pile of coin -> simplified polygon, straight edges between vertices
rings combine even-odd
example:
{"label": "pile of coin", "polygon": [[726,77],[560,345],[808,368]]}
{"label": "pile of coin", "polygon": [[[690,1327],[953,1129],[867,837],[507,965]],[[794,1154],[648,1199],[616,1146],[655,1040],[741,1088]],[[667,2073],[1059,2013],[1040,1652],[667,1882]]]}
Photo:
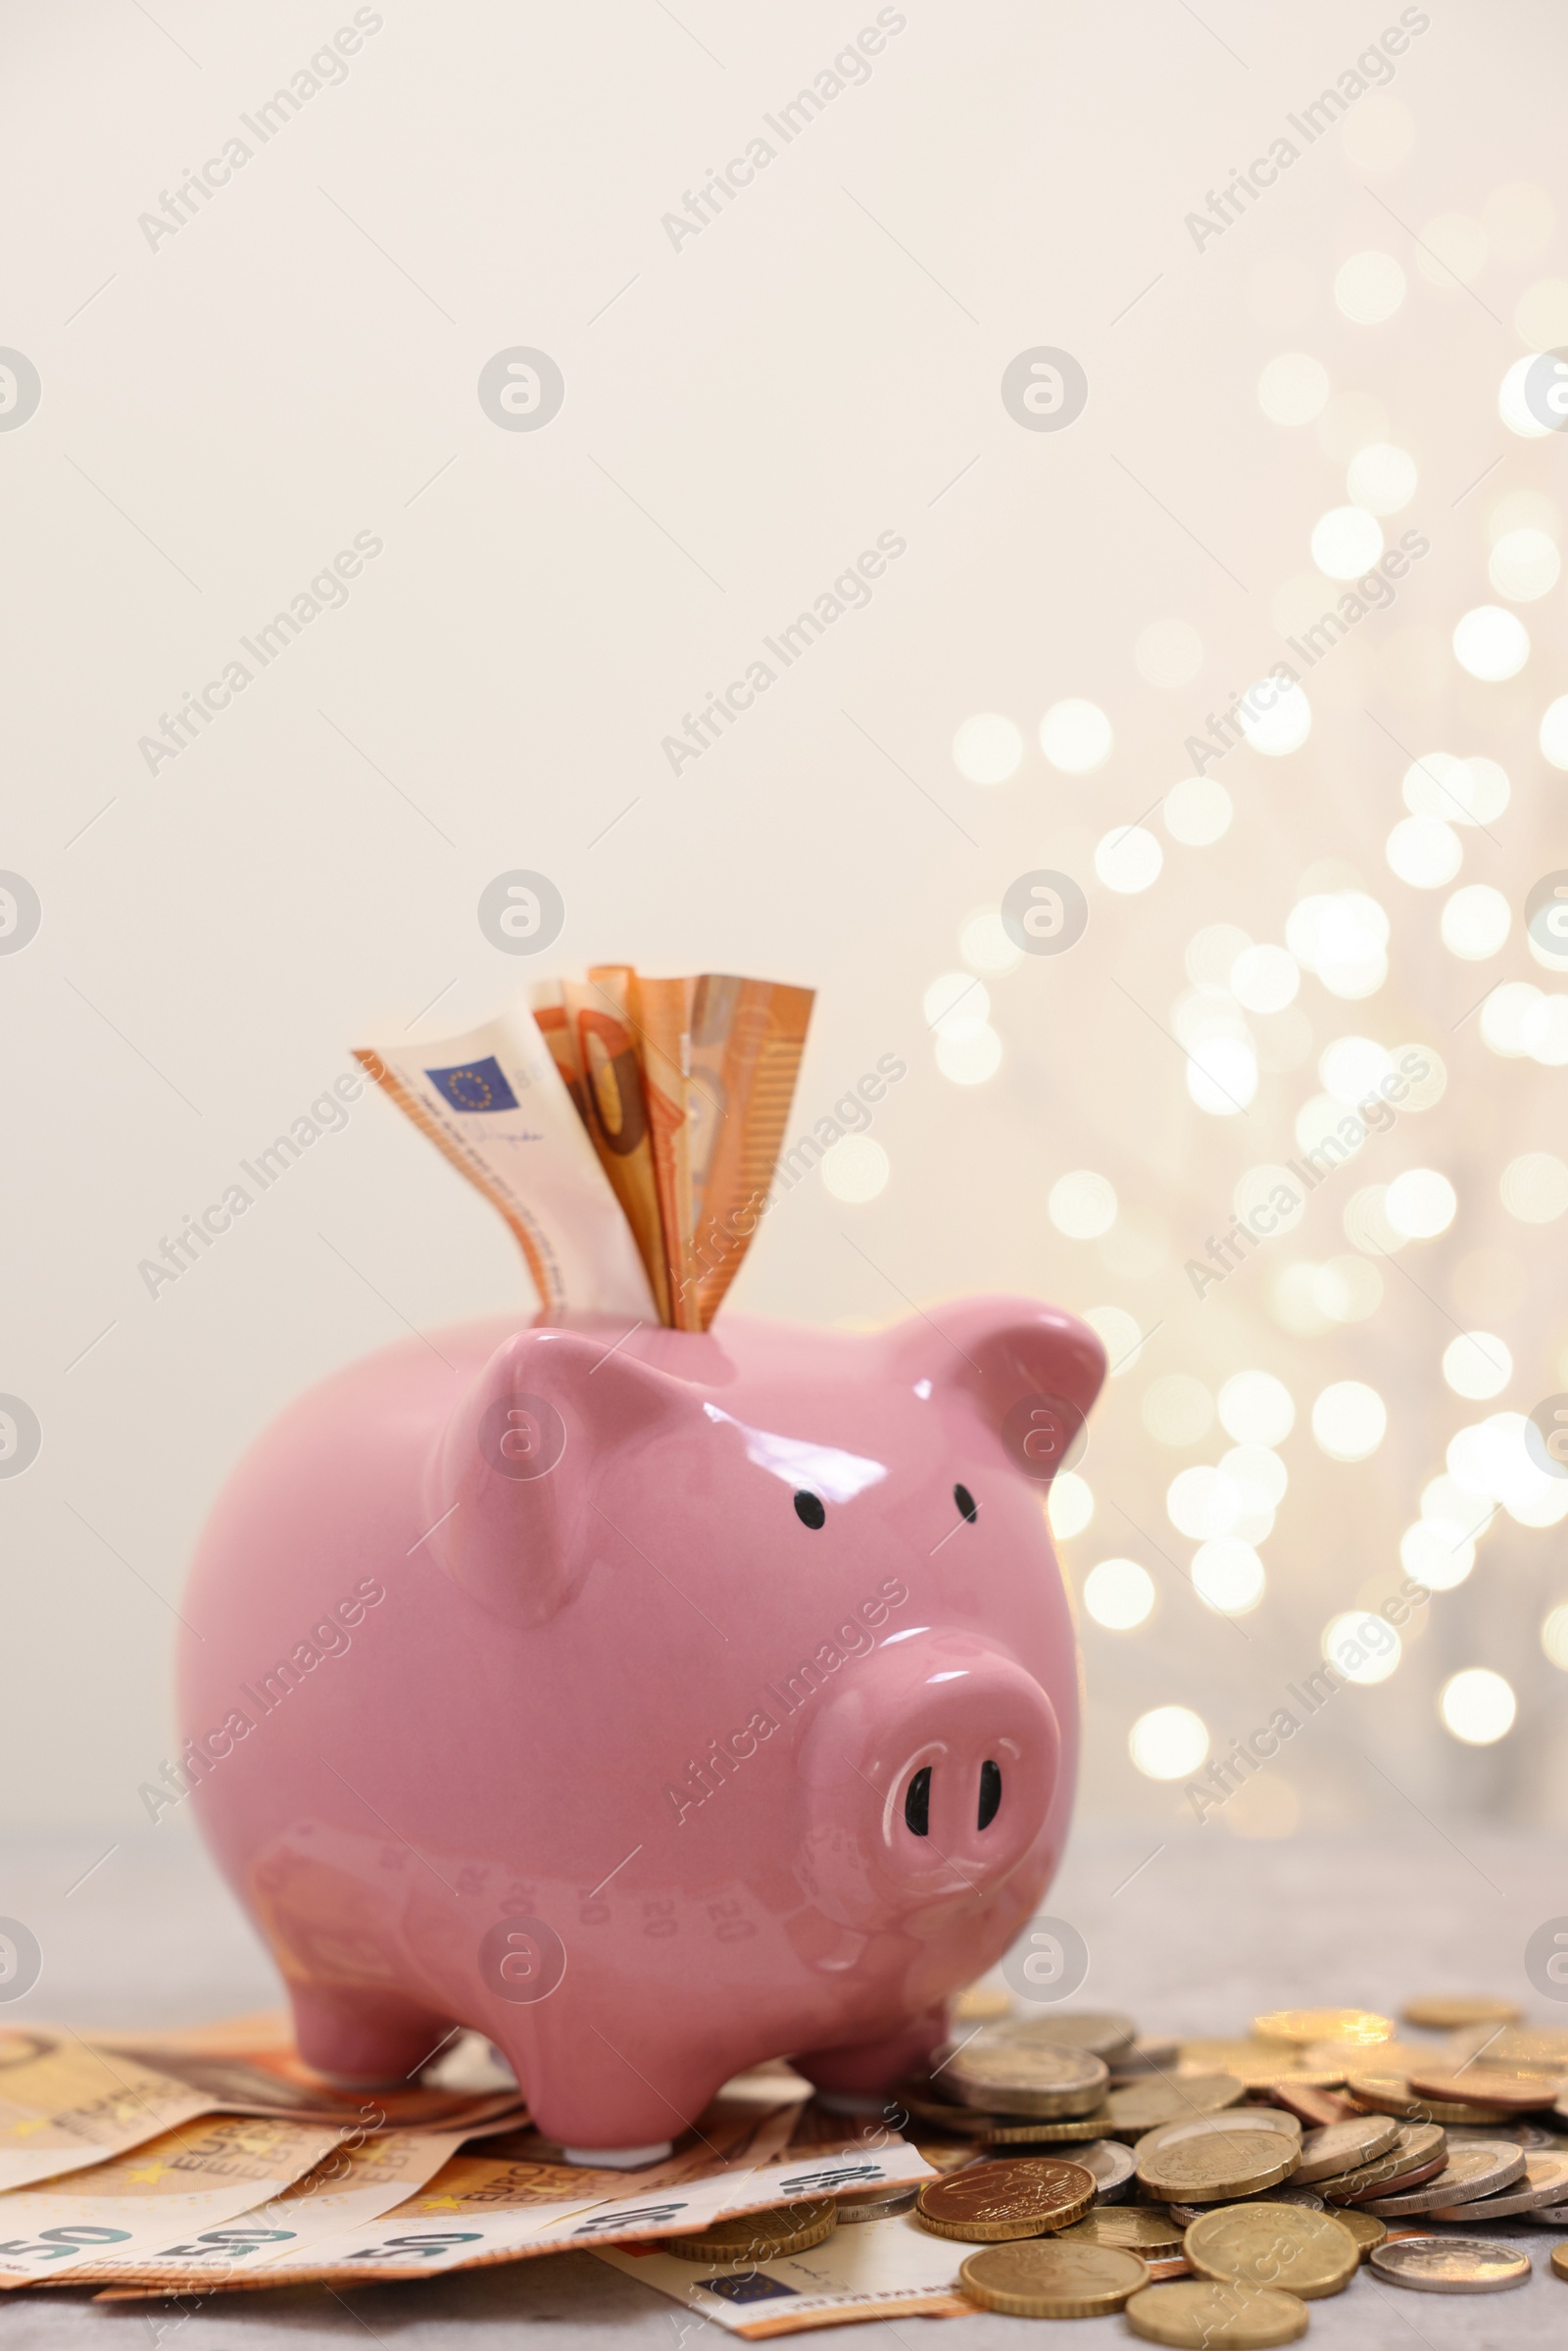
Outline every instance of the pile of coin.
{"label": "pile of coin", "polygon": [[[1478,2233],[1495,2220],[1568,2228],[1568,2030],[1522,2027],[1511,2004],[1484,1995],[1428,1994],[1405,2003],[1403,2026],[1444,2038],[1401,2040],[1396,2021],[1366,2009],[1299,2009],[1261,2015],[1234,2041],[1143,2038],[1126,2015],[1047,2010],[1022,2018],[976,2001],[924,2076],[902,2086],[907,2132],[940,2167],[914,2199],[919,2227],[978,2246],[959,2271],[963,2291],[980,2306],[1015,2316],[1069,2318],[1124,2310],[1133,2333],[1156,2343],[1230,2346],[1288,2343],[1307,2331],[1310,2302],[1346,2291],[1365,2261],[1385,2283],[1426,2292],[1494,2292],[1524,2282],[1534,2266],[1516,2237]],[[1568,2243],[1551,2255],[1552,2273],[1568,2281]]]}

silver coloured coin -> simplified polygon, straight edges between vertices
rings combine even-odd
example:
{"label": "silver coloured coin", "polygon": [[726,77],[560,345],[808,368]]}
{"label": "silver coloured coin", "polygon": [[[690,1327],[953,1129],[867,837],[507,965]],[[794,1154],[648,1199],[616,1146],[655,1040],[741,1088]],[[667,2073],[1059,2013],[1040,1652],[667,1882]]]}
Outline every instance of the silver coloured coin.
{"label": "silver coloured coin", "polygon": [[870,2190],[863,2195],[848,2197],[837,2201],[835,2207],[839,2226],[858,2224],[885,2218],[913,2208],[918,2192],[918,2184],[893,2183],[884,2187]]}
{"label": "silver coloured coin", "polygon": [[1115,2064],[1132,2045],[1136,2030],[1132,2020],[1116,2012],[1076,2012],[1069,2010],[1048,2010],[1037,2015],[1023,2018],[1015,2016],[992,2025],[988,2030],[1001,2040],[1032,2042],[1054,2047],[1082,2049]]}
{"label": "silver coloured coin", "polygon": [[1135,2176],[1135,2162],[1132,2149],[1120,2142],[1101,2139],[1070,2144],[1063,2150],[1071,2161],[1081,2164],[1095,2175],[1098,2186],[1100,2203],[1123,2201],[1130,2195]]}
{"label": "silver coloured coin", "polygon": [[1450,2151],[1444,2171],[1420,2185],[1399,2192],[1396,2187],[1388,2195],[1357,2200],[1366,2211],[1384,2220],[1466,2205],[1504,2189],[1526,2177],[1526,2156],[1510,2141],[1488,2146],[1472,2146]]}
{"label": "silver coloured coin", "polygon": [[1457,2220],[1471,2227],[1486,2226],[1491,2220],[1546,2210],[1568,2198],[1568,2155],[1526,2154],[1525,2177],[1498,2191],[1460,2205],[1434,2208],[1431,2218],[1447,2221]]}
{"label": "silver coloured coin", "polygon": [[1415,2290],[1445,2293],[1481,2293],[1504,2290],[1524,2282],[1532,2273],[1531,2259],[1510,2241],[1460,2236],[1413,2236],[1394,2240],[1373,2248],[1367,2264],[1387,2282]]}

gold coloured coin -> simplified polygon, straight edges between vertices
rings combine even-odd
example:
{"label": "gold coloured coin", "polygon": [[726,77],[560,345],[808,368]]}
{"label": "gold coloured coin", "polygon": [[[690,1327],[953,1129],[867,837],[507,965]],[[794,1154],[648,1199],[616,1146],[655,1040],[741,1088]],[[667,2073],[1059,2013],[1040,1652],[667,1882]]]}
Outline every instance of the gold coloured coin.
{"label": "gold coloured coin", "polygon": [[1373,2251],[1367,2265],[1388,2282],[1418,2290],[1453,2293],[1478,2293],[1504,2290],[1524,2282],[1532,2273],[1531,2259],[1508,2240],[1456,2236],[1414,2235],[1394,2239]]}
{"label": "gold coloured coin", "polygon": [[1401,2124],[1396,2145],[1387,2154],[1343,2175],[1329,2178],[1320,2184],[1330,2201],[1352,2200],[1364,2193],[1393,2192],[1394,2183],[1433,2165],[1441,2168],[1446,2157],[1446,2131],[1438,2124]]}
{"label": "gold coloured coin", "polygon": [[1130,2298],[1124,2311],[1135,2335],[1185,2351],[1256,2351],[1293,2341],[1305,2332],[1309,2323],[1306,2305],[1291,2293],[1271,2288],[1244,2288],[1212,2280],[1197,2278],[1151,2286]]}
{"label": "gold coloured coin", "polygon": [[1325,2128],[1329,2123],[1346,2118],[1349,2103],[1326,2088],[1315,2086],[1318,2077],[1314,2074],[1300,2080],[1285,2075],[1269,2087],[1271,2102],[1298,2118],[1304,2127]]}
{"label": "gold coloured coin", "polygon": [[1518,2005],[1512,2001],[1484,1994],[1425,1994],[1409,1998],[1402,2005],[1400,2013],[1403,2022],[1418,2029],[1448,2032],[1475,2025],[1516,2024],[1522,2015]]}
{"label": "gold coloured coin", "polygon": [[1329,2040],[1366,2047],[1392,2039],[1396,2030],[1393,2020],[1373,2012],[1349,2008],[1302,2008],[1278,2011],[1253,2019],[1251,2029],[1254,2036],[1303,2046]]}
{"label": "gold coloured coin", "polygon": [[1449,2055],[1448,2048],[1435,2049],[1431,2044],[1413,2043],[1394,2039],[1372,2044],[1330,2038],[1309,2044],[1301,2054],[1308,2068],[1339,2071],[1342,2079],[1355,2072],[1407,2073],[1408,2067]]}
{"label": "gold coloured coin", "polygon": [[1393,2117],[1369,2115],[1330,2124],[1307,2134],[1301,2142],[1301,2161],[1292,2178],[1298,2183],[1334,2178],[1390,2152],[1398,2143],[1399,2126]]}
{"label": "gold coloured coin", "polygon": [[1080,2049],[1108,2060],[1131,2048],[1137,2030],[1132,2020],[1116,2012],[1053,2011],[1036,2017],[1012,2018],[995,2028],[995,2036],[1010,2041],[1035,2042],[1051,2047]]}
{"label": "gold coloured coin", "polygon": [[1479,2104],[1524,2114],[1551,2106],[1559,2085],[1555,2077],[1521,2072],[1478,2062],[1456,2070],[1435,2067],[1410,2071],[1407,2078],[1411,2091],[1430,2100]]}
{"label": "gold coloured coin", "polygon": [[1507,2109],[1476,2102],[1437,2099],[1416,2094],[1404,2074],[1370,2072],[1350,2073],[1346,2082],[1351,2099],[1362,2109],[1392,2114],[1401,2119],[1462,2123],[1482,2123],[1507,2120]]}
{"label": "gold coloured coin", "polygon": [[1111,2127],[1118,2135],[1140,2135],[1163,2123],[1232,2108],[1242,2099],[1245,2085],[1231,2075],[1219,2074],[1155,2076],[1149,2081],[1110,2091],[1103,2103],[1105,2111],[1113,2118]]}
{"label": "gold coloured coin", "polygon": [[954,2095],[966,2104],[994,2114],[1011,2114],[1051,2119],[1068,2119],[1096,2111],[1102,2104],[1108,2085],[1108,2070],[1103,2061],[1088,2051],[996,2038],[983,2030],[949,2061],[945,2074]]}
{"label": "gold coloured coin", "polygon": [[1554,2275],[1565,2282],[1568,2282],[1568,2245],[1560,2245],[1551,2250],[1550,2265]]}
{"label": "gold coloured coin", "polygon": [[980,2134],[987,2145],[1070,2143],[1098,2139],[1110,2133],[1115,2128],[1114,2117],[1102,2107],[1090,2115],[1058,2121],[989,2117]]}
{"label": "gold coloured coin", "polygon": [[988,2117],[950,2100],[945,2101],[932,2089],[929,2082],[922,2080],[901,2083],[892,2094],[892,2101],[921,2121],[964,2137],[979,2138],[984,2136],[991,2122],[1003,2122],[1003,2117]]}
{"label": "gold coloured coin", "polygon": [[1201,2216],[1187,2229],[1183,2242],[1186,2256],[1199,2276],[1248,2286],[1278,2286],[1305,2301],[1343,2292],[1359,2267],[1360,2249],[1338,2218],[1266,2199],[1252,2205],[1233,2207]]}
{"label": "gold coloured coin", "polygon": [[1151,2073],[1169,2071],[1178,2063],[1178,2043],[1175,2038],[1161,2035],[1139,2035],[1128,2048],[1117,2053],[1111,2061],[1112,2082],[1120,2085],[1120,2078],[1141,2079]]}
{"label": "gold coloured coin", "polygon": [[1484,2048],[1487,2062],[1507,2066],[1533,2068],[1568,2075],[1568,2027],[1522,2025],[1497,2032],[1488,2027],[1476,2027],[1469,2035],[1455,2035],[1455,2045],[1461,2056],[1477,2054]]}
{"label": "gold coloured coin", "polygon": [[933,2233],[975,2243],[1002,2241],[1060,2229],[1081,2218],[1094,2202],[1097,2190],[1094,2175],[1081,2165],[1055,2158],[1017,2158],[975,2165],[941,2180],[922,2182],[915,2205],[918,2222]]}
{"label": "gold coloured coin", "polygon": [[1386,2241],[1390,2232],[1385,2223],[1355,2206],[1336,2209],[1334,2216],[1355,2240],[1360,2257],[1363,2261],[1374,2247]]}
{"label": "gold coloured coin", "polygon": [[1172,2200],[1165,2206],[1172,2219],[1180,2223],[1184,2229],[1197,2221],[1217,2210],[1248,2210],[1264,2203],[1286,2203],[1318,2212],[1327,2210],[1323,2200],[1309,2188],[1298,2188],[1291,2182],[1262,2192],[1218,2203],[1188,2203]]}
{"label": "gold coloured coin", "polygon": [[1192,2136],[1232,2133],[1237,2131],[1269,2131],[1299,2145],[1300,2126],[1291,2114],[1271,2107],[1244,2104],[1217,2113],[1189,2116],[1155,2127],[1136,2140],[1135,2156],[1140,2159],[1161,2147]]}
{"label": "gold coloured coin", "polygon": [[660,2250],[691,2261],[732,2263],[751,2267],[812,2247],[827,2237],[838,2224],[838,2210],[832,2199],[817,2199],[771,2211],[736,2216],[716,2222],[695,2233],[662,2239]]}
{"label": "gold coloured coin", "polygon": [[949,2014],[954,2023],[992,2024],[1010,2016],[1012,2004],[1009,1993],[1003,1987],[982,1983],[966,1987],[950,2001]]}
{"label": "gold coloured coin", "polygon": [[1332,2077],[1306,2066],[1302,2050],[1289,2043],[1259,2039],[1184,2039],[1178,2045],[1180,2062],[1196,2071],[1225,2072],[1241,2080],[1248,2088],[1267,2087],[1280,2079],[1304,2080],[1313,2086],[1327,2086]]}
{"label": "gold coloured coin", "polygon": [[1448,2158],[1445,2155],[1373,2187],[1362,2189],[1352,2196],[1335,2188],[1335,2183],[1327,2181],[1322,2183],[1326,2201],[1333,2204],[1336,2209],[1361,2207],[1375,2210],[1386,2197],[1412,2191],[1423,2186],[1440,2176],[1446,2168]]}
{"label": "gold coloured coin", "polygon": [[1182,2255],[1184,2229],[1162,2211],[1131,2205],[1100,2207],[1061,2233],[1064,2241],[1077,2241],[1135,2252],[1151,2260],[1166,2255]]}
{"label": "gold coloured coin", "polygon": [[1135,2254],[1091,2244],[1038,2239],[1023,2243],[988,2247],[966,2258],[959,2269],[959,2286],[982,2306],[1010,2315],[1039,2319],[1072,2319],[1112,2313],[1151,2281],[1148,2265]]}
{"label": "gold coloured coin", "polygon": [[1155,2195],[1197,2203],[1220,2201],[1257,2193],[1291,2177],[1296,2167],[1299,2145],[1293,2136],[1269,2131],[1248,2131],[1239,2125],[1234,2131],[1190,2135],[1154,2149],[1138,2161],[1139,2181]]}

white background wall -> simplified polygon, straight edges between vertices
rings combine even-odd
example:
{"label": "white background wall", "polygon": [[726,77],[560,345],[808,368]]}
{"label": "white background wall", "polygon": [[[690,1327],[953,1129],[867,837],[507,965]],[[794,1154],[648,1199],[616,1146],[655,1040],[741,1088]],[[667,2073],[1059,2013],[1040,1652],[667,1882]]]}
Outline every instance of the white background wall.
{"label": "white background wall", "polygon": [[[41,931],[0,966],[7,1119],[0,1384],[39,1415],[41,1455],[0,1490],[2,1806],[12,1818],[149,1837],[134,1791],[168,1751],[170,1641],[193,1535],[227,1470],[270,1413],[314,1377],[414,1326],[526,1301],[508,1235],[385,1103],[367,1100],[175,1287],[149,1298],[137,1263],[320,1093],[365,1036],[480,1019],[527,973],[480,935],[474,904],[498,871],[543,869],[568,907],[555,961],[748,970],[818,988],[796,1131],[889,1051],[910,1066],[877,1116],[890,1181],[860,1206],[803,1183],[769,1219],[733,1298],[750,1311],[872,1323],[959,1291],[1005,1287],[1132,1316],[1148,1342],[1107,1390],[1086,1466],[1097,1515],[1066,1548],[1075,1577],[1112,1553],[1147,1565],[1159,1596],[1141,1630],[1088,1628],[1088,1809],[1181,1824],[1180,1788],[1139,1776],[1126,1734],[1147,1708],[1187,1704],[1224,1746],[1316,1662],[1323,1624],[1396,1583],[1398,1541],[1457,1428],[1568,1388],[1561,1224],[1510,1217],[1498,1180],[1521,1151],[1564,1150],[1562,1069],[1490,1051],[1474,1002],[1497,980],[1557,984],[1526,952],[1523,898],[1568,857],[1564,777],[1536,749],[1541,713],[1566,688],[1561,589],[1520,607],[1533,651],[1511,683],[1468,678],[1449,647],[1519,492],[1564,501],[1562,441],[1506,430],[1497,386],[1516,359],[1568,333],[1560,15],[1542,5],[1434,5],[1396,73],[1201,250],[1183,221],[1384,29],[1362,7],[927,6],[718,220],[675,249],[661,220],[873,19],[871,8],[426,6],[381,0],[382,28],[178,233],[150,242],[138,220],[351,19],[347,6],[61,5],[7,14],[1,338],[39,369],[41,406],[0,443],[3,864],[40,894]],[[1568,1593],[1562,1535],[1499,1519],[1467,1584],[1431,1604],[1390,1682],[1349,1692],[1228,1832],[1381,1820],[1428,1836],[1412,1811],[1562,1815],[1564,1681],[1540,1648],[1541,1618]],[[1172,839],[1158,806],[1194,763],[1183,743],[1283,654],[1283,633],[1338,597],[1308,549],[1359,445],[1389,440],[1414,455],[1420,487],[1387,532],[1420,529],[1431,554],[1310,679],[1311,736],[1288,759],[1228,752],[1229,833],[1206,849]],[[1277,943],[1298,895],[1361,882],[1392,923],[1387,981],[1356,1003],[1306,977],[1295,1011],[1250,1023],[1264,1070],[1245,1116],[1199,1108],[1174,1030],[1192,937],[1222,922]],[[1164,1490],[1229,1441],[1155,1442],[1143,1399],[1173,1372],[1214,1390],[1250,1365],[1282,1377],[1299,1407],[1261,1605],[1229,1623],[1195,1597]],[[1447,1090],[1312,1200],[1302,1224],[1199,1303],[1186,1277],[1248,1169],[1286,1158],[1324,1046],[1348,1033],[1437,1053]],[[1506,894],[1511,937],[1480,962],[1441,944],[1444,898],[1397,881],[1383,856],[1411,758],[1441,750],[1502,763],[1509,807],[1463,837],[1463,873]],[[1002,1065],[973,1087],[942,1075],[921,999],[1018,874],[1046,865],[1081,879],[1092,914],[1079,947],[986,978]],[[1418,1164],[1447,1173],[1460,1203],[1448,1233],[1399,1251],[1369,1318],[1305,1334],[1281,1322],[1279,1273],[1347,1255],[1350,1196]],[[885,529],[908,552],[719,745],[672,776],[661,740]],[[385,550],[194,745],[151,774],[137,741],[362,530]],[[1034,345],[1065,347],[1088,373],[1088,408],[1067,430],[1021,430],[998,392],[1007,362]],[[545,430],[500,431],[475,396],[485,361],[514,344],[553,355],[566,399]],[[1353,1377],[1379,1389],[1390,1432],[1361,1464],[1328,1461],[1306,1426],[1321,1388]],[[1440,1686],[1474,1663],[1506,1675],[1520,1703],[1507,1739],[1471,1748],[1441,1727]],[[1092,775],[1063,775],[1036,748],[1041,713],[1070,696],[1104,710],[1115,748]],[[1259,407],[1259,371],[1292,350],[1319,359],[1335,391],[1319,418],[1286,428]],[[1505,1339],[1515,1374],[1494,1402],[1464,1403],[1443,1382],[1445,1346],[1471,1327]],[[1009,715],[1027,746],[1011,779],[983,788],[957,772],[955,730],[980,711]],[[1350,322],[1332,292],[1343,264],[1370,248],[1397,259],[1407,291],[1384,323]],[[1115,1186],[1118,1222],[1099,1241],[1068,1239],[1047,1214],[1057,1178],[1089,1168]],[[1164,871],[1133,896],[1096,877],[1096,843],[1147,811]],[[1161,618],[1197,631],[1202,664],[1176,689],[1141,676],[1134,645]]]}

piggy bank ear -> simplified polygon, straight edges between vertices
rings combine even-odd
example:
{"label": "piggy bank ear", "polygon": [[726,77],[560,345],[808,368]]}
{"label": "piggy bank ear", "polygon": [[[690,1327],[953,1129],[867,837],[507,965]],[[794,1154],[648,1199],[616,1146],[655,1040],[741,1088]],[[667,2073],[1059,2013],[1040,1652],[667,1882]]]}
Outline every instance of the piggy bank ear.
{"label": "piggy bank ear", "polygon": [[971,1402],[1016,1469],[1045,1484],[1080,1450],[1085,1420],[1105,1377],[1105,1353],[1097,1334],[1069,1313],[1021,1297],[1004,1296],[951,1301],[887,1333],[882,1344],[897,1374],[925,1394],[959,1393]]}
{"label": "piggy bank ear", "polygon": [[679,1383],[614,1349],[613,1343],[561,1330],[527,1330],[506,1340],[460,1401],[438,1440],[425,1479],[431,1530],[425,1545],[460,1586],[492,1613],[518,1627],[537,1627],[552,1618],[577,1588],[593,1550],[595,1486],[609,1456],[692,1407]]}

